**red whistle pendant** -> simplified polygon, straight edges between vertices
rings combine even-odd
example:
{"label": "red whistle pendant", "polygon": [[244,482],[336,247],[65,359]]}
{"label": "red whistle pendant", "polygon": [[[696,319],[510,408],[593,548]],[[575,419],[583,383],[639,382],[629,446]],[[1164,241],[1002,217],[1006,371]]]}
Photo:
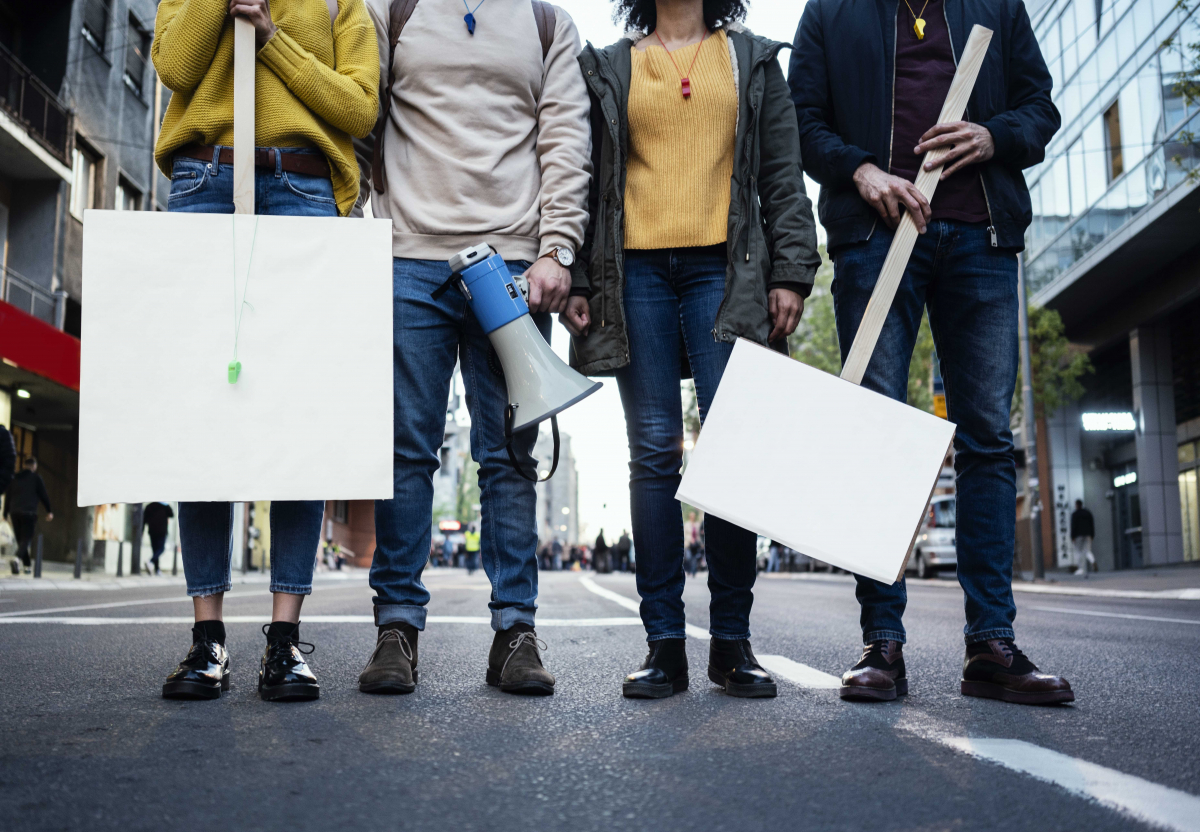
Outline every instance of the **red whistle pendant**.
{"label": "red whistle pendant", "polygon": [[690,97],[691,93],[691,89],[690,82],[689,78],[685,77],[681,79],[681,91],[684,98]]}

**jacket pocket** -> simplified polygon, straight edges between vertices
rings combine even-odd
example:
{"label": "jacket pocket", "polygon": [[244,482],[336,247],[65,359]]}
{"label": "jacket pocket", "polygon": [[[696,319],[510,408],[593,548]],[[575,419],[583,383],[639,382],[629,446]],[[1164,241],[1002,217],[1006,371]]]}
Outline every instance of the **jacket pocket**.
{"label": "jacket pocket", "polygon": [[200,191],[208,182],[210,174],[210,166],[206,163],[198,160],[184,159],[177,159],[173,162],[172,169],[171,185],[168,197],[168,202],[174,199],[190,196]]}

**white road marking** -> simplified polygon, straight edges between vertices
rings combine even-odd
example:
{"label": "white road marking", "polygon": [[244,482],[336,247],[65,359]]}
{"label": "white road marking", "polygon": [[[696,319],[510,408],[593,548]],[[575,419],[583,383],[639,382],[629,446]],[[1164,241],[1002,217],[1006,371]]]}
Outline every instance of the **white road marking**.
{"label": "white road marking", "polygon": [[822,689],[836,689],[840,687],[840,679],[811,667],[794,661],[786,657],[777,655],[761,655],[757,657],[760,664],[774,675],[782,677],[802,687]]}
{"label": "white road marking", "polygon": [[[627,609],[640,613],[640,605],[637,601],[598,585],[589,576],[582,576],[579,580],[584,588],[599,596],[618,604]],[[689,624],[685,624],[685,630],[688,636],[699,639],[708,640],[710,637],[708,632],[699,627]]]}
{"label": "white road marking", "polygon": [[[1014,581],[1012,588],[1017,592],[1085,597],[1138,599],[1153,600],[1200,600],[1200,588],[1189,588],[1162,590],[1123,590],[1070,586],[1054,583],[1029,583]],[[852,575],[834,575],[822,573],[768,573],[759,577],[770,580],[827,582],[849,584],[855,582]],[[940,579],[921,579],[907,577],[908,585],[915,587],[938,587],[946,589],[958,589],[960,585],[956,580]]]}
{"label": "white road marking", "polygon": [[1200,625],[1200,620],[1194,619],[1186,619],[1105,612],[1090,610],[1079,610],[1066,608],[1031,606],[1024,608],[1034,610],[1076,615],[1125,619]]}
{"label": "white road marking", "polygon": [[1183,832],[1195,832],[1200,829],[1200,797],[1196,796],[1018,740],[963,737],[939,737],[942,744],[978,758],[993,762],[1010,769],[1056,785],[1074,794],[1090,799],[1140,821],[1163,828]]}
{"label": "white road marking", "polygon": [[[94,617],[82,616],[24,616],[20,617],[0,617],[0,624],[56,624],[94,626],[126,624],[193,624],[193,616]],[[586,627],[641,626],[641,618],[627,617],[573,619],[545,618],[537,620],[537,627]],[[375,624],[372,615],[343,615],[325,614],[321,615],[302,616],[301,623],[310,624]],[[491,623],[491,618],[484,616],[427,616],[427,624],[468,624],[485,625]],[[249,623],[253,624],[270,623],[270,615],[243,615],[239,616],[224,616],[223,621],[228,624]]]}

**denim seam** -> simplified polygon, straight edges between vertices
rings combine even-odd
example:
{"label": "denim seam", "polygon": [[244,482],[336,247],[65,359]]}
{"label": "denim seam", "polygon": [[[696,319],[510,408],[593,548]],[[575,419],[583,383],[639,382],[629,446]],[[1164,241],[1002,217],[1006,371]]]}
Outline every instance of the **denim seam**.
{"label": "denim seam", "polygon": [[906,634],[898,631],[884,630],[873,630],[875,631],[864,632],[863,637],[864,644],[872,643],[876,641],[885,640],[895,641],[901,644],[906,643]]}
{"label": "denim seam", "polygon": [[232,581],[231,571],[232,567],[233,533],[233,523],[234,507],[232,502],[228,503],[227,523],[226,546],[224,562],[225,568],[224,584],[231,587]]}
{"label": "denim seam", "polygon": [[680,631],[678,632],[672,632],[664,634],[652,635],[647,636],[647,643],[657,641],[671,639],[686,639],[686,631]]}
{"label": "denim seam", "polygon": [[270,586],[271,593],[281,593],[295,595],[307,595],[312,593],[312,585],[303,585],[276,583],[273,579]]}
{"label": "denim seam", "polygon": [[748,630],[741,634],[731,635],[718,633],[710,629],[710,633],[711,638],[730,641],[749,640],[751,639],[751,632]]}
{"label": "denim seam", "polygon": [[972,644],[997,639],[1005,639],[1003,638],[1015,639],[1015,634],[1012,628],[990,629],[979,633],[965,634],[965,643]]}
{"label": "denim seam", "polygon": [[230,590],[232,585],[230,581],[223,584],[216,584],[208,586],[196,588],[189,587],[187,590],[188,597],[204,597],[226,592]]}
{"label": "denim seam", "polygon": [[277,584],[276,571],[276,564],[277,560],[275,548],[277,537],[275,532],[274,517],[275,512],[270,509],[268,521],[271,536],[270,555],[271,582],[272,592],[277,591],[273,588]]}

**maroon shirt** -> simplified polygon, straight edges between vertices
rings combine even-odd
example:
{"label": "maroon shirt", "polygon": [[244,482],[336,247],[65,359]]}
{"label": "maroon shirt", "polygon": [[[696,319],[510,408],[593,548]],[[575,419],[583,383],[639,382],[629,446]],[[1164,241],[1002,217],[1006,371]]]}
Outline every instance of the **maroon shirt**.
{"label": "maroon shirt", "polygon": [[[901,0],[897,25],[895,69],[893,133],[890,173],[914,182],[923,158],[912,153],[923,134],[937,122],[956,68],[943,9],[943,0],[930,0],[921,16],[926,21],[924,39],[919,40],[914,32],[912,11]],[[976,165],[969,165],[939,183],[931,204],[932,218],[975,223],[988,221],[989,217],[980,174]],[[908,0],[914,11],[920,13],[924,0]]]}

